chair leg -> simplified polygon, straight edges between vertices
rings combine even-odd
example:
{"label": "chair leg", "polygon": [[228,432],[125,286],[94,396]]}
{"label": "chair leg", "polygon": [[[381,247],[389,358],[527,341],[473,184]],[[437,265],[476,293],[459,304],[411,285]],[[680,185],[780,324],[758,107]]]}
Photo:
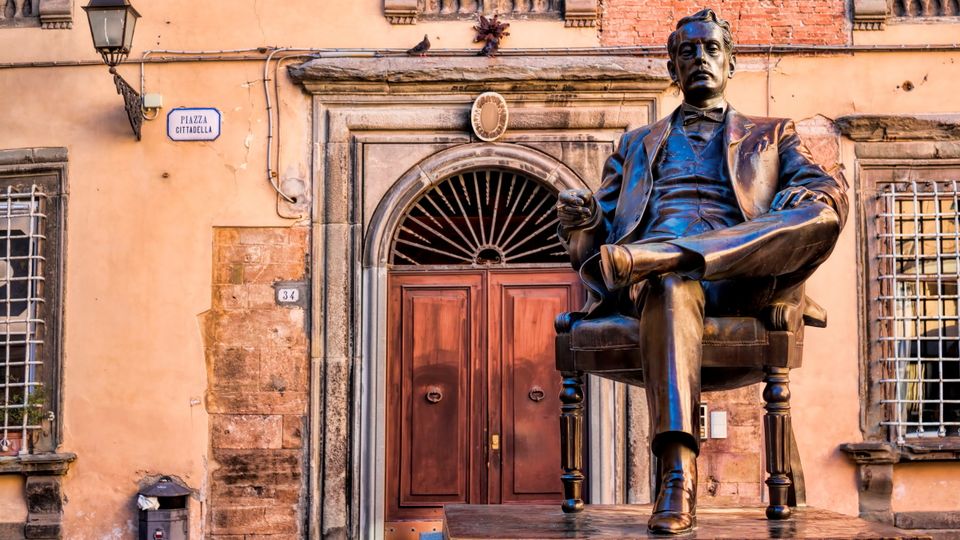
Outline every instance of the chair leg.
{"label": "chair leg", "polygon": [[765,402],[764,430],[766,453],[766,469],[769,476],[766,481],[769,491],[769,505],[766,510],[767,519],[786,519],[790,517],[791,510],[788,504],[791,482],[789,477],[790,469],[790,436],[791,430],[790,410],[789,368],[765,367],[763,398]]}
{"label": "chair leg", "polygon": [[789,507],[806,506],[805,489],[805,481],[797,443],[794,430],[791,427],[789,435],[790,447],[790,465],[788,475],[791,481],[789,493]]}
{"label": "chair leg", "polygon": [[563,371],[562,376],[562,389],[560,393],[561,409],[560,422],[562,480],[564,496],[562,507],[563,512],[568,513],[580,512],[584,509],[583,494],[583,488],[584,476],[582,471],[583,467],[583,371]]}

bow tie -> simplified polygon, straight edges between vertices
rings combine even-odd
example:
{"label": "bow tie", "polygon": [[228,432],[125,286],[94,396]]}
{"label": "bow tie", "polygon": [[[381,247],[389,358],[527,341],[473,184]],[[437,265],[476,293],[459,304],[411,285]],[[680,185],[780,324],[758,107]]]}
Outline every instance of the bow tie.
{"label": "bow tie", "polygon": [[724,111],[723,107],[719,107],[703,110],[685,107],[682,109],[683,117],[683,125],[685,126],[693,124],[700,121],[706,121],[718,123],[723,123]]}

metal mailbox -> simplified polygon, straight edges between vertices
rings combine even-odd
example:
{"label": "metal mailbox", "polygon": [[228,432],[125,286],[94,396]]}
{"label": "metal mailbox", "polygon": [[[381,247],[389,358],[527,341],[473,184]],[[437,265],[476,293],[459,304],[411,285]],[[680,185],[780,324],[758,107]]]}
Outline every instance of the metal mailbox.
{"label": "metal mailbox", "polygon": [[153,509],[141,509],[139,516],[139,540],[189,540],[188,506],[189,496],[193,493],[190,489],[178,483],[168,476],[163,476],[155,483],[142,490],[139,495],[148,498],[155,498],[160,507]]}

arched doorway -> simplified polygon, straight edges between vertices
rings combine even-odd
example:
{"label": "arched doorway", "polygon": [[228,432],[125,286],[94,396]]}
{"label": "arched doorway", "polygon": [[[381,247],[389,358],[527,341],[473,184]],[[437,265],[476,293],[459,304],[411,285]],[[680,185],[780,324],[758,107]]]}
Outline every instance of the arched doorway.
{"label": "arched doorway", "polygon": [[559,475],[558,391],[560,378],[554,367],[554,319],[557,313],[578,308],[582,299],[580,284],[556,236],[556,189],[531,172],[498,164],[476,167],[465,161],[467,168],[447,175],[420,192],[406,207],[389,244],[387,287],[386,446],[385,522],[439,518],[443,503],[491,504],[559,501],[561,494]]}

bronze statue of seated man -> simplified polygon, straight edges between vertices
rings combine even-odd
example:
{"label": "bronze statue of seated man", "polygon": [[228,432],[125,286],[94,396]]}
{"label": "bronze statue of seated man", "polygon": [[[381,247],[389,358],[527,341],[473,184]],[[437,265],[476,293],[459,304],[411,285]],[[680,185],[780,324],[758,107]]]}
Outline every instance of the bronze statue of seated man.
{"label": "bronze statue of seated man", "polygon": [[679,21],[668,41],[670,76],[683,93],[683,104],[669,116],[653,124],[625,133],[604,167],[602,186],[593,194],[579,189],[561,192],[558,205],[561,238],[588,289],[587,319],[624,314],[639,317],[643,376],[650,409],[652,450],[661,462],[660,489],[648,527],[656,533],[683,533],[695,526],[702,337],[705,316],[755,316],[772,304],[802,310],[804,281],[831,253],[847,213],[846,183],[841,176],[830,174],[813,161],[790,120],[744,116],[725,103],[724,90],[736,64],[729,24],[708,8]]}

